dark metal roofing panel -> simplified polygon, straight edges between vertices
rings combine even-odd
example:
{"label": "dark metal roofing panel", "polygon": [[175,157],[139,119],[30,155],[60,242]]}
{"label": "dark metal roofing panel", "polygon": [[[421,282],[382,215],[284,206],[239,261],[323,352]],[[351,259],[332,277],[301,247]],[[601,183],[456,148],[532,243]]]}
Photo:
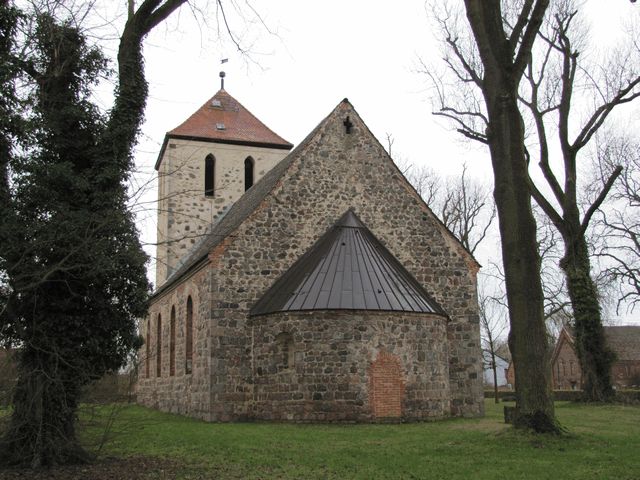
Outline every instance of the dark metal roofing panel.
{"label": "dark metal roofing panel", "polygon": [[348,210],[289,270],[282,275],[255,305],[251,311],[251,316],[278,312],[293,311],[347,309],[417,312],[445,314],[441,308],[359,219],[352,210]]}

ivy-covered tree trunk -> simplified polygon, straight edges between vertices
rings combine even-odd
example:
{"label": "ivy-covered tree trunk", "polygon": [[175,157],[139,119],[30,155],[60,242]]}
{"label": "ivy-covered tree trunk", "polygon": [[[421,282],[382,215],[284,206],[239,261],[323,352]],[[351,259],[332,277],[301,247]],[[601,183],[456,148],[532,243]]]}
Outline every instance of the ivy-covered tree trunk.
{"label": "ivy-covered tree trunk", "polygon": [[[142,43],[144,36],[187,0],[141,0],[136,10],[134,0],[129,0],[129,17],[122,36],[119,57],[119,78],[114,107],[107,119],[89,99],[92,87],[105,71],[106,63],[99,48],[88,46],[81,30],[69,22],[60,22],[54,15],[34,12],[35,28],[29,49],[13,48],[16,14],[6,0],[0,0],[0,43],[2,58],[0,82],[9,93],[17,93],[12,82],[20,74],[35,88],[21,91],[28,131],[18,135],[8,129],[7,115],[0,118],[0,175],[0,195],[10,194],[2,211],[2,245],[0,274],[6,274],[6,287],[0,282],[0,341],[18,346],[19,377],[8,430],[0,440],[0,463],[36,467],[85,461],[89,458],[76,440],[75,425],[81,387],[123,366],[129,352],[140,347],[134,321],[145,314],[149,288],[145,267],[146,257],[140,245],[132,215],[127,208],[127,182],[132,170],[132,155],[148,95],[143,68]],[[6,102],[0,100],[1,114],[14,112]],[[21,142],[18,150],[11,142]]]}
{"label": "ivy-covered tree trunk", "polygon": [[[11,59],[15,45],[15,36],[19,14],[18,10],[10,6],[6,0],[0,0],[0,244],[4,244],[6,240],[3,234],[10,228],[8,223],[10,198],[10,189],[9,166],[12,149],[12,142],[18,131],[18,107],[16,99],[15,82],[18,76],[18,69],[12,64]],[[0,251],[0,271],[5,270],[4,256]],[[0,289],[0,308],[5,304]]]}
{"label": "ivy-covered tree trunk", "polygon": [[[597,193],[581,212],[578,203],[581,152],[595,139],[603,143],[598,147],[607,151],[611,148],[609,134],[597,134],[605,128],[608,117],[621,106],[640,98],[640,76],[633,62],[623,55],[605,68],[582,50],[589,35],[580,16],[580,2],[570,1],[556,2],[553,15],[547,17],[544,40],[545,48],[529,58],[528,75],[528,93],[522,92],[522,103],[532,115],[535,124],[538,147],[538,164],[544,176],[550,195],[545,195],[530,179],[530,190],[538,204],[562,235],[565,249],[560,266],[564,271],[574,317],[577,352],[583,374],[584,399],[590,401],[605,401],[613,396],[610,369],[613,356],[606,344],[602,326],[598,292],[591,278],[586,233],[594,214],[602,205],[622,171],[622,166],[602,169],[608,172],[601,185],[591,185],[589,189]],[[579,92],[581,97],[590,98],[591,112],[582,108],[586,102],[578,102],[579,108],[575,109],[574,94]],[[557,135],[557,145],[551,142],[550,129]],[[632,45],[633,39],[631,35],[627,41]]]}
{"label": "ivy-covered tree trunk", "polygon": [[73,378],[77,372],[66,372],[59,356],[30,346],[22,351],[18,359],[18,382],[15,389],[13,401],[13,409],[9,431],[12,440],[2,442],[3,450],[0,457],[8,463],[27,465],[32,468],[58,464],[83,463],[90,459],[90,455],[79,445],[76,439],[75,428],[79,383],[77,378]]}
{"label": "ivy-covered tree trunk", "polygon": [[590,274],[591,268],[586,241],[578,223],[572,230],[573,236],[566,235],[564,240],[565,244],[565,254],[561,262],[561,266],[565,272],[568,290],[572,305],[574,315],[575,343],[582,373],[582,386],[584,399],[588,401],[608,401],[614,396],[611,380],[611,366],[614,359],[614,355],[607,345],[602,324],[598,293]]}
{"label": "ivy-covered tree trunk", "polygon": [[80,390],[84,385],[122,367],[130,350],[140,345],[134,321],[145,313],[149,287],[145,267],[146,257],[139,242],[133,219],[126,206],[126,182],[130,170],[114,162],[103,144],[105,125],[104,117],[88,99],[90,88],[105,70],[106,63],[99,49],[89,47],[79,29],[45,14],[36,14],[31,49],[27,58],[12,58],[35,85],[29,97],[28,130],[21,140],[22,149],[11,156],[11,197],[6,209],[10,225],[3,233],[3,266],[7,275],[8,307],[0,311],[3,339],[17,346],[18,377],[8,429],[0,441],[0,463],[36,468],[63,463],[83,462],[90,458],[76,440],[75,427]]}

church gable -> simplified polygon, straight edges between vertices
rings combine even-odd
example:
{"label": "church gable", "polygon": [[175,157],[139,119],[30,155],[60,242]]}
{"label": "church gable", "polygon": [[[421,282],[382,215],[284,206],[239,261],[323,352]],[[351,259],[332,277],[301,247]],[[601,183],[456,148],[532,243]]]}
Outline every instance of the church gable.
{"label": "church gable", "polygon": [[[447,286],[462,282],[474,283],[477,264],[473,258],[442,225],[410,186],[350,104],[345,100],[324,120],[301,146],[282,162],[282,172],[271,188],[231,235],[240,242],[258,230],[266,236],[252,239],[262,243],[265,252],[276,252],[292,263],[304,253],[350,207],[400,262],[435,298],[447,312],[446,300],[441,299]],[[277,261],[270,272],[283,273]],[[455,269],[459,272],[452,276],[451,269]]]}
{"label": "church gable", "polygon": [[222,330],[217,344],[228,345],[228,355],[243,355],[241,346],[231,347],[241,333],[263,317],[248,318],[249,312],[271,287],[305,252],[309,250],[346,210],[351,209],[407,271],[433,298],[448,315],[446,349],[451,359],[447,373],[451,388],[451,413],[456,414],[478,414],[482,409],[481,363],[475,276],[478,267],[473,259],[440,223],[408,184],[385,151],[347,101],[342,101],[302,144],[257,184],[254,196],[240,199],[217,229],[209,250],[209,261],[216,265],[212,270],[213,322],[232,323],[236,327]]}

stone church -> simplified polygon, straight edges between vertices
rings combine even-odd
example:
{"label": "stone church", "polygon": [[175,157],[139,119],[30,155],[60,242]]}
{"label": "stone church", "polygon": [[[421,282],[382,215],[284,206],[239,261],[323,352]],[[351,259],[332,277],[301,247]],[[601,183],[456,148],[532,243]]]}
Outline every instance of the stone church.
{"label": "stone church", "polygon": [[346,98],[295,148],[263,124],[222,88],[181,125],[167,133],[156,163],[159,177],[157,288],[151,299],[148,317],[140,321],[140,331],[146,341],[141,350],[137,398],[142,405],[212,421],[268,420],[300,422],[342,422],[407,421],[483,414],[482,369],[476,288],[477,262],[437,218],[407,181]]}

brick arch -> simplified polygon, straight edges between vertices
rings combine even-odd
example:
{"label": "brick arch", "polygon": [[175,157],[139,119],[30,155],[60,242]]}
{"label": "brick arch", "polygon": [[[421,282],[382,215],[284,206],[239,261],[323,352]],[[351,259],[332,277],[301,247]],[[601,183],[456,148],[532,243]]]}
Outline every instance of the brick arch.
{"label": "brick arch", "polygon": [[400,418],[402,415],[402,407],[405,391],[405,376],[400,359],[395,355],[383,350],[378,353],[376,360],[372,362],[369,368],[369,398],[371,413],[375,419],[392,418]]}

